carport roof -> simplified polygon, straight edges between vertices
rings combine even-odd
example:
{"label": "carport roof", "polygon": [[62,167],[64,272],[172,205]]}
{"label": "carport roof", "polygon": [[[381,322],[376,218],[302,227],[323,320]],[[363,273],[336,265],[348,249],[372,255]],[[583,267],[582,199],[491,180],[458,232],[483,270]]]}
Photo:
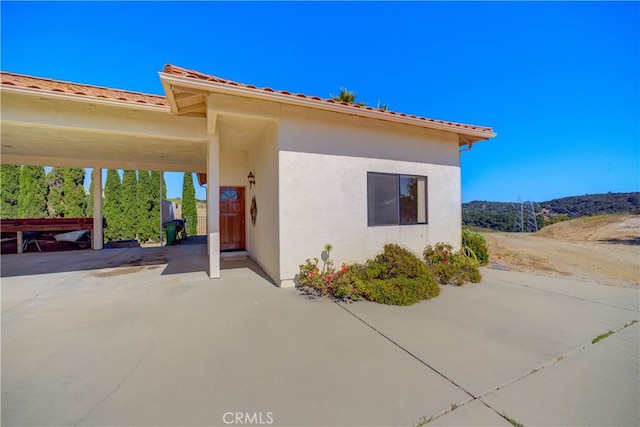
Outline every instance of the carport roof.
{"label": "carport roof", "polygon": [[3,164],[10,164],[152,170],[188,172],[204,172],[206,168],[206,136],[202,119],[179,117],[171,112],[167,97],[69,82],[0,71],[1,111],[1,160]]}
{"label": "carport roof", "polygon": [[90,98],[97,98],[141,104],[168,107],[169,103],[165,96],[146,94],[137,92],[115,89],[71,82],[62,81],[1,71],[0,74],[0,83],[4,86],[11,86],[24,89],[33,89],[47,92],[86,96]]}

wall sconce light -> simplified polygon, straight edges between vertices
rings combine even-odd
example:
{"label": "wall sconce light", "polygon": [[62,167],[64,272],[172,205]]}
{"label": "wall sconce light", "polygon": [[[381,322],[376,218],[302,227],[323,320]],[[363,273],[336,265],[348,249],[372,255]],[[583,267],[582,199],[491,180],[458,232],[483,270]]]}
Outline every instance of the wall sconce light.
{"label": "wall sconce light", "polygon": [[250,171],[248,176],[247,176],[250,186],[250,190],[254,184],[255,186],[255,177],[252,171]]}

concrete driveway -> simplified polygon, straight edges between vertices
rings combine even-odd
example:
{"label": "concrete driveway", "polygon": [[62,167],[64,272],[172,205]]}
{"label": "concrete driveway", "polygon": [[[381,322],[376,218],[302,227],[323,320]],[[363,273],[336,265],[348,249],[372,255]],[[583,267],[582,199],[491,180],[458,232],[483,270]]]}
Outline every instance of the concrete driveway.
{"label": "concrete driveway", "polygon": [[[261,277],[255,264],[241,260],[223,262],[222,279],[210,281],[201,267],[207,264],[203,246],[151,250],[129,249],[75,252],[75,267],[71,268],[64,253],[9,255],[2,256],[2,425],[329,425],[333,426],[420,425],[431,419],[428,425],[510,425],[507,418],[524,425],[640,425],[639,314],[639,291],[486,269],[482,284],[443,288],[441,297],[409,307],[394,307],[365,302],[340,304],[324,299],[309,299],[292,289],[279,289]],[[592,345],[593,338],[611,330],[614,334]]]}

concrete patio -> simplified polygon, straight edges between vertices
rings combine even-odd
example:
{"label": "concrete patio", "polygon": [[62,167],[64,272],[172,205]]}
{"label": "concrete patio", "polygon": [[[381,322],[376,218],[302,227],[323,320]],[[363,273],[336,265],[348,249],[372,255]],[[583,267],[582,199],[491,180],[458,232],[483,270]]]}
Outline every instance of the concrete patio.
{"label": "concrete patio", "polygon": [[[361,426],[378,425],[417,425],[431,418],[429,425],[510,425],[506,417],[524,425],[636,425],[640,423],[639,315],[639,290],[620,288],[485,269],[482,284],[443,288],[440,297],[409,307],[392,307],[365,302],[342,304],[323,299],[309,299],[293,289],[279,289],[261,276],[259,267],[241,256],[222,262],[221,280],[208,280],[206,248],[200,244],[165,248],[137,248],[40,254],[2,255],[2,425],[226,425],[241,424]],[[616,333],[593,345],[591,339],[610,330]]]}

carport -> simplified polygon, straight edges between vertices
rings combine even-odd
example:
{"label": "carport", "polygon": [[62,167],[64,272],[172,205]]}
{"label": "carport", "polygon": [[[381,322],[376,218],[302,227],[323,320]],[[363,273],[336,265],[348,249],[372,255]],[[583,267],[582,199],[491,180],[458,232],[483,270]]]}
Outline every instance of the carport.
{"label": "carport", "polygon": [[[207,196],[209,207],[214,213],[218,197],[217,179],[211,177],[218,172],[217,135],[209,131],[203,115],[185,113],[180,116],[173,114],[166,97],[1,72],[1,79],[1,160],[3,164],[79,167],[92,168],[94,217],[102,218],[102,168],[187,172],[195,172],[209,177]],[[208,215],[207,229],[210,277],[219,277],[219,246],[215,237],[218,231],[218,215]],[[93,249],[98,250],[103,248],[102,221],[94,221],[93,236]]]}

